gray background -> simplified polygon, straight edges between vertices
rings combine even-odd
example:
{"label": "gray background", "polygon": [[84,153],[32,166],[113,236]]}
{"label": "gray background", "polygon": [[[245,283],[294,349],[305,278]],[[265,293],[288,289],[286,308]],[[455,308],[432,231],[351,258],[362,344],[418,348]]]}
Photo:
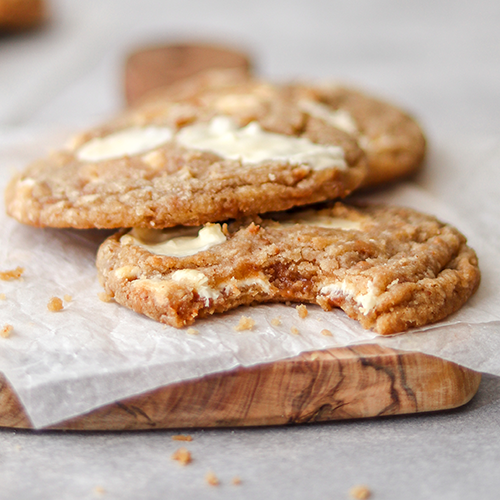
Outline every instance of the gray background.
{"label": "gray background", "polygon": [[[121,80],[125,53],[142,45],[157,42],[200,40],[234,44],[252,53],[260,74],[273,78],[333,78],[348,81],[401,104],[415,114],[427,130],[435,157],[444,138],[500,142],[500,3],[493,1],[413,2],[354,0],[348,2],[315,0],[299,3],[276,0],[232,1],[60,0],[51,2],[52,20],[44,29],[14,37],[0,35],[0,134],[19,128],[38,131],[50,128],[72,128],[97,121],[122,107]],[[0,430],[0,498],[348,498],[348,488],[361,483],[368,485],[377,499],[458,498],[499,498],[500,488],[499,378],[486,376],[475,399],[464,408],[437,414],[281,428],[195,431],[189,446],[195,461],[184,469],[169,458],[180,444],[171,440],[172,431],[133,433],[101,433],[79,434]],[[474,179],[483,172],[471,164],[471,188],[464,182],[460,191],[447,193],[447,199],[473,210],[482,193],[473,192]],[[203,475],[213,469],[223,483],[214,489],[204,484]],[[493,186],[498,185],[494,168],[487,169]],[[240,487],[229,484],[236,474],[243,478]]]}

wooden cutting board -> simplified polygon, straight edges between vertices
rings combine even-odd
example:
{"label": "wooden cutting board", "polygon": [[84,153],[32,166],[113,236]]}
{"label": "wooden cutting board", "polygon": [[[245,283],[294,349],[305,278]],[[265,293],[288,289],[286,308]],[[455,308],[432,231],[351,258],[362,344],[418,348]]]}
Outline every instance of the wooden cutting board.
{"label": "wooden cutting board", "polygon": [[[338,348],[301,354],[294,358],[247,368],[242,368],[164,387],[110,404],[49,428],[53,429],[74,430],[127,430],[177,428],[282,425],[425,412],[455,408],[468,402],[478,390],[481,374],[433,356],[412,352],[399,351],[375,345]],[[21,404],[4,377],[0,377],[0,427],[32,428],[31,424]]]}

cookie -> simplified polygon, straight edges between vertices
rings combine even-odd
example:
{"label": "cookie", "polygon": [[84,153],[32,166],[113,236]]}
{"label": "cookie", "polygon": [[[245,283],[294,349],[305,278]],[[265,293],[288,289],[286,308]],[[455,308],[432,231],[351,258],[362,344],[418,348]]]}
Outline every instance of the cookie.
{"label": "cookie", "polygon": [[250,62],[248,57],[244,54],[235,50],[231,49],[202,44],[187,44],[183,43],[145,48],[136,51],[129,55],[125,64],[125,95],[126,101],[129,106],[136,104],[143,99],[150,92],[209,69],[224,68],[240,69],[245,72],[250,72]]}
{"label": "cookie", "polygon": [[311,99],[303,101],[302,106],[304,111],[333,124],[356,137],[368,160],[368,174],[363,183],[363,187],[371,187],[399,180],[415,172],[422,166],[426,150],[426,140],[421,128],[413,118],[401,109],[389,103],[370,96],[353,88],[333,84],[320,87]]}
{"label": "cookie", "polygon": [[0,0],[0,31],[20,31],[33,28],[40,25],[44,20],[46,12],[46,6],[44,0]]}
{"label": "cookie", "polygon": [[[302,103],[302,110],[329,122],[355,136],[368,157],[369,165],[368,174],[363,184],[366,188],[399,180],[412,174],[422,166],[426,149],[425,137],[418,123],[405,112],[393,105],[349,87],[332,84],[319,87],[316,94]],[[129,61],[125,78],[126,89],[133,89],[133,103],[143,99],[145,95],[166,85],[170,85],[182,76],[187,76],[195,73],[201,65],[200,61],[201,47],[193,46],[185,46],[178,58],[169,47],[160,48],[155,52],[134,55]],[[222,66],[222,59],[227,56],[222,52],[217,54],[217,58],[203,60],[204,68]],[[233,60],[228,57],[226,64],[240,65],[249,71],[249,66],[243,66],[245,59],[243,54],[235,53]],[[144,61],[134,61],[143,57]]]}
{"label": "cookie", "polygon": [[97,265],[102,285],[121,304],[158,321],[177,327],[191,324],[195,319],[226,311],[238,306],[264,302],[295,302],[319,304],[326,311],[338,306],[364,327],[382,334],[391,334],[438,321],[459,309],[477,288],[480,278],[476,255],[466,244],[465,237],[454,228],[430,216],[408,209],[383,206],[351,206],[339,203],[320,210],[304,210],[293,213],[274,214],[268,220],[256,217],[227,224],[211,224],[198,228],[173,228],[161,231],[135,229],[118,233],[108,238],[98,250]]}
{"label": "cookie", "polygon": [[170,88],[165,94],[129,111],[114,121],[75,138],[71,147],[35,163],[11,181],[6,190],[5,198],[8,213],[22,222],[37,226],[88,228],[148,227],[162,228],[180,225],[197,225],[272,211],[284,210],[297,206],[346,196],[361,183],[366,173],[366,160],[356,141],[347,133],[322,119],[303,112],[301,104],[303,97],[316,92],[312,87],[276,85],[250,80],[243,73],[230,71],[205,74]]}

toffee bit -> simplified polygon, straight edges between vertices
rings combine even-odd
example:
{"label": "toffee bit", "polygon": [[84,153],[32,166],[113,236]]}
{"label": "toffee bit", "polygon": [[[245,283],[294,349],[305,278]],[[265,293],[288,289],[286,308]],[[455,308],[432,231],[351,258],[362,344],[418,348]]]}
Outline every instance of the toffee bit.
{"label": "toffee bit", "polygon": [[192,458],[191,454],[186,448],[182,447],[181,447],[173,453],[172,458],[172,459],[177,461],[182,465],[184,466],[192,462]]}
{"label": "toffee bit", "polygon": [[13,330],[13,326],[9,324],[5,324],[0,330],[0,337],[4,338],[8,338],[10,337]]}
{"label": "toffee bit", "polygon": [[300,334],[299,330],[295,327],[291,327],[291,329],[290,330],[293,335],[298,335]]}
{"label": "toffee bit", "polygon": [[252,318],[244,316],[241,316],[238,325],[235,326],[234,329],[236,331],[252,330],[255,325],[255,321]]}
{"label": "toffee bit", "polygon": [[371,492],[368,487],[367,487],[363,485],[353,486],[349,491],[349,495],[353,498],[357,500],[366,500],[371,497]]}
{"label": "toffee bit", "polygon": [[172,436],[172,440],[177,441],[185,441],[189,442],[193,441],[193,439],[191,435],[184,435],[180,434],[178,435],[174,435]]}
{"label": "toffee bit", "polygon": [[280,318],[278,317],[271,319],[271,324],[274,326],[278,326],[282,324],[282,322]]}
{"label": "toffee bit", "polygon": [[333,335],[331,331],[327,329],[323,329],[322,331],[321,329],[321,334],[325,336],[333,336]]}
{"label": "toffee bit", "polygon": [[217,486],[221,483],[220,482],[216,475],[211,471],[209,471],[205,476],[205,480],[207,483],[208,484],[212,486]]}
{"label": "toffee bit", "polygon": [[308,311],[306,305],[302,304],[296,306],[296,309],[300,318],[303,319],[307,317],[308,315]]}
{"label": "toffee bit", "polygon": [[52,297],[49,301],[47,305],[48,310],[52,312],[57,312],[62,310],[63,308],[63,304],[62,300],[58,297]]}
{"label": "toffee bit", "polygon": [[16,269],[0,272],[0,280],[7,281],[13,280],[20,279],[25,269],[21,267],[17,267]]}
{"label": "toffee bit", "polygon": [[194,328],[191,327],[187,329],[187,333],[191,335],[197,335],[199,334],[199,330],[198,330]]}

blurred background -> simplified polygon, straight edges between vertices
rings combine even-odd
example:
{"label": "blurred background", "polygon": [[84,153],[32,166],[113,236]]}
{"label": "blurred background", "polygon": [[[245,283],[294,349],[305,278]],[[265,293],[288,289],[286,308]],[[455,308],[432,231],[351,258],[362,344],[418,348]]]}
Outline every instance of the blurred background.
{"label": "blurred background", "polygon": [[180,42],[203,42],[232,47],[249,54],[258,75],[277,80],[289,79],[336,80],[345,81],[400,104],[417,116],[431,136],[442,134],[498,134],[500,130],[500,29],[500,3],[494,0],[441,2],[422,0],[418,2],[402,2],[395,0],[352,0],[348,2],[325,0],[253,0],[249,3],[226,0],[196,1],[180,0],[46,0],[46,20],[36,29],[0,33],[0,127],[27,125],[83,126],[115,113],[124,106],[123,87],[124,64],[128,53],[147,46]]}

